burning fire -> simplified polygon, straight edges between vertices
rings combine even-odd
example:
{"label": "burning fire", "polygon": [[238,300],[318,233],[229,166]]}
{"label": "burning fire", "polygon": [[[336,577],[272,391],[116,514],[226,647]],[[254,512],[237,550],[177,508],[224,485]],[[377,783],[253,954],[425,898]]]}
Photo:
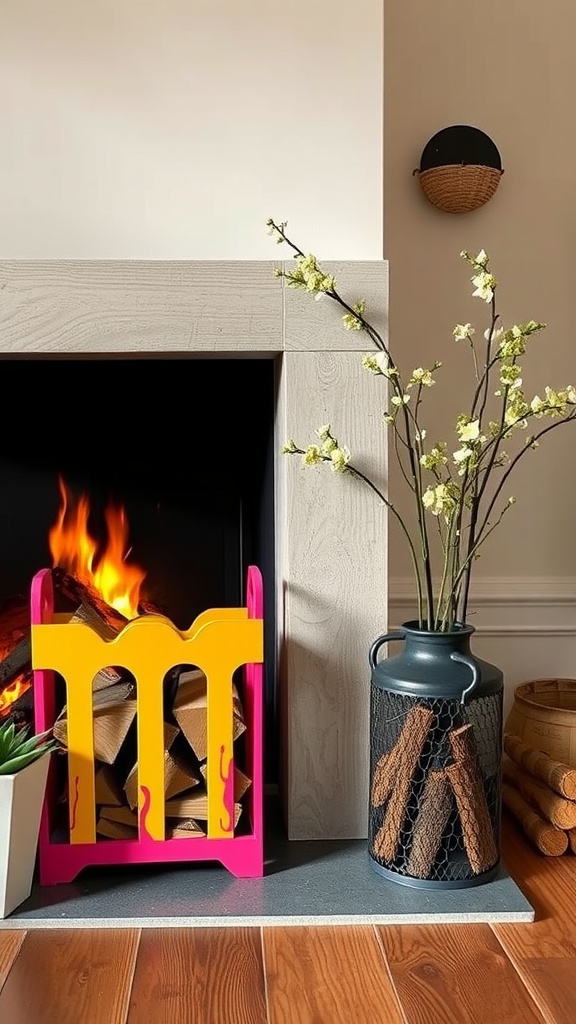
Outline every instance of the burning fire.
{"label": "burning fire", "polygon": [[124,507],[109,504],[104,513],[107,528],[108,540],[104,550],[98,552],[98,544],[90,535],[88,528],[90,509],[88,497],[84,494],[77,500],[72,499],[61,477],[58,479],[61,503],[56,522],[49,531],[49,543],[53,566],[59,566],[79,580],[97,590],[105,601],[130,620],[138,615],[141,587],[146,574],[139,566],[125,562],[130,552],[128,545],[129,528]]}
{"label": "burning fire", "polygon": [[12,682],[0,691],[0,718],[8,714],[12,705],[31,687],[32,682],[29,674],[21,674]]}

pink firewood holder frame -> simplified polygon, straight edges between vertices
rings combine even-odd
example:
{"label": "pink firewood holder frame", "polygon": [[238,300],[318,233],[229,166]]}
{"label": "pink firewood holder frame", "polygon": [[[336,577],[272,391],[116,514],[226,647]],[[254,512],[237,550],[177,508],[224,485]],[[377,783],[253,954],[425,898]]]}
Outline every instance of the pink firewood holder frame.
{"label": "pink firewood holder frame", "polygon": [[[60,756],[52,753],[39,833],[39,881],[43,887],[72,881],[85,867],[94,866],[152,863],[218,861],[234,875],[241,878],[258,878],[264,875],[263,802],[263,666],[261,661],[243,665],[246,773],[253,782],[246,794],[245,812],[248,816],[249,833],[215,837],[152,839],[140,818],[138,839],[110,839],[87,843],[75,843],[54,840],[57,779],[55,757]],[[43,569],[34,576],[31,587],[32,660],[33,667],[35,728],[37,733],[53,728],[56,716],[55,697],[55,672],[53,668],[36,668],[34,658],[34,627],[54,623],[54,600],[51,570]],[[255,565],[247,569],[246,610],[248,619],[259,619],[263,631],[263,589],[261,572]],[[214,615],[226,619],[226,610],[215,610]],[[210,716],[210,678],[208,673],[208,716]],[[234,773],[233,760],[228,768]],[[211,614],[203,613],[202,620]]]}

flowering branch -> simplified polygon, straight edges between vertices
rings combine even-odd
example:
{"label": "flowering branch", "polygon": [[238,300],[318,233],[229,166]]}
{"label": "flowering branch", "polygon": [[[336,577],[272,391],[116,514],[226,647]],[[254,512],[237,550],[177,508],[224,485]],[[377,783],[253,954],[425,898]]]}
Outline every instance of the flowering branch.
{"label": "flowering branch", "polygon": [[[273,237],[291,247],[296,263],[295,269],[275,271],[289,286],[304,289],[318,299],[326,295],[344,310],[342,321],[345,329],[365,332],[378,351],[361,357],[364,368],[387,382],[389,402],[382,415],[393,436],[394,449],[403,481],[412,494],[419,546],[395,506],[369,478],[351,463],[349,449],[340,445],[328,425],[316,431],[319,441],[302,449],[292,439],[283,447],[287,454],[299,454],[307,467],[327,462],[335,472],[350,473],[363,482],[393,514],[406,540],[413,567],[420,628],[445,632],[466,621],[472,569],[482,547],[516,499],[509,496],[494,523],[490,518],[514,468],[527,451],[537,448],[542,437],[557,426],[576,419],[576,389],[571,385],[558,391],[546,386],[543,399],[536,395],[529,403],[522,388],[522,371],[517,359],[525,353],[528,342],[546,326],[533,320],[505,329],[500,326],[496,303],[497,282],[490,269],[488,256],[483,249],[474,257],[464,250],[460,255],[472,268],[473,295],[490,306],[489,327],[484,333],[485,344],[483,357],[478,357],[472,324],[457,324],[452,333],[456,341],[466,340],[471,347],[475,384],[469,411],[457,417],[453,453],[445,440],[426,445],[427,430],[420,424],[426,390],[436,383],[433,375],[442,363],[414,369],[408,377],[403,377],[383,338],[365,316],[365,302],[361,299],[351,304],[340,295],[333,275],[325,273],[314,255],[307,255],[286,236],[286,223],[266,222]],[[435,596],[427,520],[430,515],[436,519],[442,555],[438,591]],[[553,420],[527,438],[524,446],[510,459],[501,444],[517,437],[533,417]],[[493,398],[500,400],[494,418],[488,419]],[[491,396],[492,378],[498,372],[498,386]],[[430,472],[433,482],[426,484],[424,474]],[[493,487],[494,473],[503,470]]]}
{"label": "flowering branch", "polygon": [[[410,471],[410,486],[415,495],[417,508],[417,523],[420,536],[421,556],[424,571],[427,609],[426,616],[429,628],[432,628],[434,600],[427,526],[422,509],[422,485],[416,446],[417,425],[408,407],[409,395],[402,382],[400,375],[389,350],[382,336],[364,317],[365,301],[361,298],[351,305],[337,291],[334,276],[324,272],[313,255],[307,255],[286,235],[286,222],[277,223],[270,217],[267,222],[269,233],[280,243],[286,243],[293,250],[297,264],[296,269],[287,272],[279,268],[275,269],[275,276],[286,279],[288,286],[305,289],[319,299],[326,295],[345,310],[342,320],[344,327],[349,330],[365,332],[384,355],[384,368],[380,371],[387,377],[392,392],[391,401],[396,413],[400,410],[404,431],[396,430],[396,437],[406,450]],[[422,623],[423,611],[419,603],[419,618]]]}

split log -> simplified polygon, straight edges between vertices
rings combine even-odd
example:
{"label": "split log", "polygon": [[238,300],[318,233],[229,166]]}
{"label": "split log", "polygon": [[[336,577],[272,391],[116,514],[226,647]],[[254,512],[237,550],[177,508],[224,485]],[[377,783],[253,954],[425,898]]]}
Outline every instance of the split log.
{"label": "split log", "polygon": [[510,759],[505,759],[503,763],[503,773],[505,781],[515,786],[522,796],[538,810],[541,815],[558,828],[568,830],[576,827],[576,803],[558,795],[544,783],[537,780],[527,772],[523,771]]}
{"label": "split log", "polygon": [[[138,820],[137,813],[125,807],[102,807],[98,825],[103,827],[96,830],[112,838],[138,838]],[[196,820],[188,818],[180,819],[166,819],[166,838],[196,838],[205,837],[206,832]]]}
{"label": "split log", "polygon": [[570,800],[576,800],[576,768],[570,766],[553,759],[549,755],[526,744],[517,736],[510,734],[504,734],[504,750],[508,755],[518,766],[545,783],[558,794]]}
{"label": "split log", "polygon": [[[70,623],[83,623],[89,625],[92,630],[106,642],[118,635],[118,632],[113,630],[96,615],[87,614],[87,610],[84,606],[80,606],[70,619]],[[124,674],[113,666],[108,666],[98,671],[94,677],[92,682],[93,690],[101,690],[122,681]]]}
{"label": "split log", "polygon": [[[208,817],[208,799],[206,793],[202,793],[183,794],[172,799],[166,803],[166,816],[170,818],[191,818],[195,820],[207,821]],[[234,827],[238,824],[239,819],[242,812],[242,805],[238,803],[234,803]]]}
{"label": "split log", "polygon": [[502,786],[502,802],[519,822],[524,832],[540,852],[548,856],[559,856],[565,853],[569,844],[569,833],[557,828],[548,821],[537,814],[531,805],[526,801],[515,787],[506,781]]}
{"label": "split log", "polygon": [[[195,774],[193,766],[180,754],[175,752],[170,749],[172,743],[179,730],[165,722],[164,782],[165,786],[165,799],[169,799],[198,785],[200,781]],[[138,803],[138,764],[136,763],[131,770],[124,784],[124,790],[129,807],[136,808]]]}
{"label": "split log", "polygon": [[138,829],[138,817],[137,812],[125,806],[102,806],[100,810],[100,818],[105,820],[123,824]]}
{"label": "split log", "polygon": [[100,817],[95,828],[98,834],[111,839],[127,839],[138,840],[138,829],[119,822],[111,821],[105,818]]}
{"label": "split log", "polygon": [[108,764],[103,764],[97,768],[95,776],[95,801],[96,805],[106,805],[121,806],[123,802],[121,786],[114,772]]}
{"label": "split log", "polygon": [[479,766],[473,727],[468,724],[449,732],[448,736],[454,759],[454,763],[445,768],[454,792],[460,820],[465,848],[472,871],[477,875],[494,866],[498,859],[498,852],[485,792],[482,774]]}
{"label": "split log", "polygon": [[[107,764],[112,764],[117,756],[136,714],[136,700],[132,698],[135,688],[133,683],[119,683],[93,693],[93,714],[94,754],[96,759]],[[66,705],[53,726],[54,737],[65,747],[67,747],[67,730]]]}
{"label": "split log", "polygon": [[568,840],[569,842],[569,846],[571,851],[576,854],[576,828],[567,831]]}
{"label": "split log", "polygon": [[[207,712],[208,704],[206,675],[199,669],[192,669],[181,672],[173,707],[173,714],[189,744],[199,761],[204,761],[207,756]],[[236,687],[233,685],[233,739],[234,741],[246,730],[242,706]]]}
{"label": "split log", "polygon": [[198,838],[205,837],[206,833],[201,827],[198,822],[193,819],[186,819],[182,820],[172,819],[166,821],[166,838]]}
{"label": "split log", "polygon": [[[252,784],[251,780],[239,769],[235,765],[234,770],[234,798],[235,802],[240,802],[242,798]],[[200,772],[205,782],[207,782],[207,764],[205,763],[200,766]]]}
{"label": "split log", "polygon": [[[126,807],[102,807],[98,823],[97,831],[111,838],[138,838],[138,814]],[[166,838],[187,838],[204,837],[206,833],[199,823],[193,819],[187,818],[183,819],[166,819]]]}
{"label": "split log", "polygon": [[411,725],[409,730],[403,729],[393,750],[398,749],[398,753],[393,755],[397,760],[394,784],[386,810],[383,822],[374,839],[373,847],[375,855],[386,861],[391,861],[395,858],[400,840],[400,831],[405,818],[412,787],[414,774],[434,718],[433,712],[427,708],[418,705],[410,711]]}
{"label": "split log", "polygon": [[453,804],[451,785],[444,769],[436,769],[429,772],[423,787],[413,831],[412,845],[407,867],[408,874],[416,878],[429,878],[434,866],[444,831],[448,821]]}

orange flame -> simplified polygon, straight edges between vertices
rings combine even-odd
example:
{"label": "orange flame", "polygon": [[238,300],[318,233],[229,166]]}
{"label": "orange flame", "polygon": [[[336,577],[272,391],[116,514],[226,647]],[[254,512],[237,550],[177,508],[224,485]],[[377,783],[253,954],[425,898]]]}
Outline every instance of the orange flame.
{"label": "orange flame", "polygon": [[58,481],[61,498],[61,503],[56,522],[49,531],[49,543],[53,566],[59,566],[79,580],[97,590],[105,601],[130,620],[138,615],[141,587],[146,574],[139,566],[127,563],[129,528],[124,508],[109,504],[104,513],[108,535],[108,541],[103,551],[98,552],[98,544],[90,535],[88,528],[90,509],[88,497],[84,494],[74,503],[61,477]]}
{"label": "orange flame", "polygon": [[29,675],[21,674],[0,692],[0,718],[7,715],[11,707],[27,690],[31,688],[32,683]]}

